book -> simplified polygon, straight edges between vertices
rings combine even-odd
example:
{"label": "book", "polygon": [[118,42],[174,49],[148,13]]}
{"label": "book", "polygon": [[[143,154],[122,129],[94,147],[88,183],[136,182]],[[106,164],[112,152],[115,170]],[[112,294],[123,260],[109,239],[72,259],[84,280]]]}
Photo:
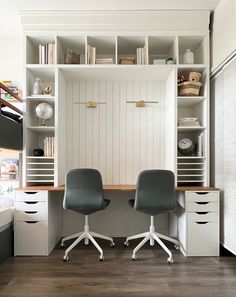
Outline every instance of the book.
{"label": "book", "polygon": [[44,156],[49,157],[53,157],[54,155],[54,146],[55,148],[54,141],[54,137],[45,137],[43,143],[44,141]]}

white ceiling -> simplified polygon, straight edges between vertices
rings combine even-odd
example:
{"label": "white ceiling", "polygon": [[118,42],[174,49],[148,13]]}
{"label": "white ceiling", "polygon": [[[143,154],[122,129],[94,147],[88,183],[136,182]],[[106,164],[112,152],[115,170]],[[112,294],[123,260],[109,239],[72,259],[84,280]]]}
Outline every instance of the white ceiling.
{"label": "white ceiling", "polygon": [[221,0],[65,0],[42,0],[38,1],[26,0],[0,0],[0,5],[1,9],[0,16],[0,35],[15,35],[20,33],[20,25],[19,10],[214,10],[220,1]]}

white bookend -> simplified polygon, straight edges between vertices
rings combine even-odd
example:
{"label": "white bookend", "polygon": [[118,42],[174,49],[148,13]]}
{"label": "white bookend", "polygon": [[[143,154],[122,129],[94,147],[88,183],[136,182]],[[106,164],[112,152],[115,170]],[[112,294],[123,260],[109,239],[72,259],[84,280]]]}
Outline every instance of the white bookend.
{"label": "white bookend", "polygon": [[40,43],[39,48],[39,64],[42,64],[42,46]]}
{"label": "white bookend", "polygon": [[91,51],[90,47],[91,47],[88,43],[87,50],[87,63],[89,64],[91,63],[90,59],[91,61]]}
{"label": "white bookend", "polygon": [[92,59],[91,64],[95,64],[96,58],[96,47],[92,47],[92,57],[91,61]]}

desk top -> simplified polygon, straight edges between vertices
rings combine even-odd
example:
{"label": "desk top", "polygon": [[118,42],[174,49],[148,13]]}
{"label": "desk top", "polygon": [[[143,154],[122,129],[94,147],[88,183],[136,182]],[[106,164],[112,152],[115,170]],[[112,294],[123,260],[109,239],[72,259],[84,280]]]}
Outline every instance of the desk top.
{"label": "desk top", "polygon": [[[64,191],[65,187],[66,186],[53,187],[55,186],[30,186],[26,187],[20,187],[15,189],[15,190],[22,191],[47,191],[56,191],[54,192],[60,191]],[[136,189],[136,185],[104,185],[103,188],[104,190],[119,191],[133,191]],[[176,191],[210,191],[219,190],[219,189],[212,187],[188,186],[178,186],[180,187],[176,187]]]}

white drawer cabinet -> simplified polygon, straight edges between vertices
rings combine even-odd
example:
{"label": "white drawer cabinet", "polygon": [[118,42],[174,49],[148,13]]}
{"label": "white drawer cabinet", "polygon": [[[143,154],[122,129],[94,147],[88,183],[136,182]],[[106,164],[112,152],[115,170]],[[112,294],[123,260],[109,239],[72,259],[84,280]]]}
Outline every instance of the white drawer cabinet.
{"label": "white drawer cabinet", "polygon": [[60,198],[47,191],[35,191],[16,191],[15,196],[14,230],[14,252],[15,256],[47,256],[55,246],[61,236],[62,218],[62,202]]}
{"label": "white drawer cabinet", "polygon": [[178,230],[178,236],[182,253],[186,256],[219,256],[219,191],[187,191],[178,193],[178,198],[180,207],[177,218]]}

